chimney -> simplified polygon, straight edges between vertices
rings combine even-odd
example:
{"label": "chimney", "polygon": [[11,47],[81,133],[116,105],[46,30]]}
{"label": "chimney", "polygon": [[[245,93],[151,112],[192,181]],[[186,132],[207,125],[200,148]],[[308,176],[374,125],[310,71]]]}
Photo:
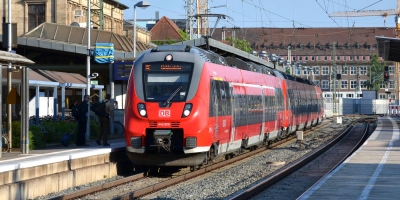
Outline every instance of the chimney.
{"label": "chimney", "polygon": [[155,14],[155,18],[157,22],[159,19],[159,11],[156,11]]}

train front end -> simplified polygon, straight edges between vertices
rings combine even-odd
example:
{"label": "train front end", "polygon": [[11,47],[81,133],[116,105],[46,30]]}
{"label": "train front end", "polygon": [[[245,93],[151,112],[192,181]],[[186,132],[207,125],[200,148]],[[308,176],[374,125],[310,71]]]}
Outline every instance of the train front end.
{"label": "train front end", "polygon": [[207,94],[201,88],[201,77],[204,60],[191,50],[188,46],[178,45],[160,46],[155,49],[147,51],[135,61],[130,77],[126,94],[125,125],[125,136],[128,158],[137,166],[197,166],[204,162],[212,140],[208,133],[206,116],[208,115],[207,102],[199,93]]}

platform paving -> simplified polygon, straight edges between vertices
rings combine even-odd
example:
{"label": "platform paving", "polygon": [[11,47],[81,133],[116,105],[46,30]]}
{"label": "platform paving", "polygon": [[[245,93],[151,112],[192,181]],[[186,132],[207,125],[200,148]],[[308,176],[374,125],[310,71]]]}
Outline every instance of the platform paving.
{"label": "platform paving", "polygon": [[377,127],[364,144],[343,163],[322,179],[301,197],[298,199],[381,199],[400,199],[400,143],[399,139],[400,133],[399,129],[400,117],[379,117]]}

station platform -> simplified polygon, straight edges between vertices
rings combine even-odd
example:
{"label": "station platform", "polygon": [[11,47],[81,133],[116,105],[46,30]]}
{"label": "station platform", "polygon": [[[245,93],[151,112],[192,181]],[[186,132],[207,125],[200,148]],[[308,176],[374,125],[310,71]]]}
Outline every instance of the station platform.
{"label": "station platform", "polygon": [[95,141],[87,141],[88,146],[82,147],[71,144],[67,147],[57,144],[49,146],[45,149],[41,150],[30,150],[28,154],[23,154],[15,149],[9,153],[2,153],[0,160],[0,199],[32,199],[53,192],[58,192],[68,188],[73,187],[111,177],[121,174],[121,169],[130,164],[126,155],[126,151],[124,137],[114,139],[109,139],[110,146],[101,146],[96,144]]}
{"label": "station platform", "polygon": [[400,143],[399,139],[400,133],[399,131],[400,117],[378,117],[377,127],[364,144],[355,152],[341,164],[300,197],[299,199],[388,199],[398,199],[400,195]]}

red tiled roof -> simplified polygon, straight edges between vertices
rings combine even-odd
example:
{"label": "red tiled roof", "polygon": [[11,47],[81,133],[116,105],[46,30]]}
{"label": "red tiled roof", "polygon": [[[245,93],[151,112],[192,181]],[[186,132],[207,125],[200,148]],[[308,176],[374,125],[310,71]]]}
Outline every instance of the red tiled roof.
{"label": "red tiled roof", "polygon": [[152,34],[152,39],[153,41],[168,40],[168,39],[173,40],[179,40],[183,37],[182,36],[179,32],[180,29],[178,27],[173,21],[168,18],[164,16],[165,17],[162,17],[150,31]]}
{"label": "red tiled roof", "polygon": [[[292,47],[292,55],[331,55],[333,49],[332,46],[333,42],[337,42],[336,55],[362,55],[377,54],[377,44],[375,36],[395,37],[395,33],[394,28],[386,28],[372,27],[370,28],[244,28],[235,31],[236,38],[247,40],[255,51],[267,51],[267,53],[286,54],[286,50],[289,45]],[[221,40],[222,29],[216,29],[212,39]],[[231,37],[232,33],[231,29],[226,30],[226,38]]]}

